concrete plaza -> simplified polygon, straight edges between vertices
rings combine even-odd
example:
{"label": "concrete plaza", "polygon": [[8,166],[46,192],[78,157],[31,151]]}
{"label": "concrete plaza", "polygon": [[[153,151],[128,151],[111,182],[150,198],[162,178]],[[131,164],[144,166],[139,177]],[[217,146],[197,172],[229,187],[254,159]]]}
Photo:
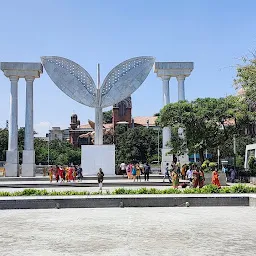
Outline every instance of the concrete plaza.
{"label": "concrete plaza", "polygon": [[73,209],[25,210],[6,210],[0,211],[0,222],[1,232],[0,247],[2,256],[13,255],[25,256],[38,255],[56,256],[85,255],[96,256],[128,255],[132,256],[145,255],[189,255],[193,256],[218,255],[233,256],[238,255],[255,256],[256,228],[256,208],[250,207],[217,207],[194,208],[129,208],[85,209]]}

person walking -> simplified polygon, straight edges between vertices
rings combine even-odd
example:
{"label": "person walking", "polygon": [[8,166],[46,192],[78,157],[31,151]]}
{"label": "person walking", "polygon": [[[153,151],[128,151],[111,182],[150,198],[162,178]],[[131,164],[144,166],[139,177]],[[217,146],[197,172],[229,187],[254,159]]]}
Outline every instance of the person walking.
{"label": "person walking", "polygon": [[220,181],[219,180],[219,176],[218,171],[215,167],[215,169],[212,173],[212,184],[218,186],[216,187],[221,188]]}
{"label": "person walking", "polygon": [[141,182],[141,172],[140,165],[138,164],[136,164],[136,178],[138,183],[139,179]]}
{"label": "person walking", "polygon": [[193,173],[192,166],[189,166],[189,168],[186,173],[187,178],[190,182],[190,187],[192,187]]}
{"label": "person walking", "polygon": [[235,182],[236,172],[234,168],[233,167],[230,169],[230,173],[231,183],[234,183]]}
{"label": "person walking", "polygon": [[125,163],[121,163],[120,166],[120,171],[123,176],[124,176],[124,175],[126,171],[126,164]]}
{"label": "person walking", "polygon": [[64,171],[62,167],[63,166],[59,166],[59,171],[60,181],[63,182],[64,180]]}
{"label": "person walking", "polygon": [[82,182],[83,177],[82,172],[83,171],[81,167],[81,164],[78,168],[77,172],[78,174],[78,180]]}
{"label": "person walking", "polygon": [[59,168],[57,165],[55,171],[55,177],[57,183],[59,180]]}
{"label": "person walking", "polygon": [[103,182],[104,174],[101,167],[100,169],[99,167],[99,170],[97,174],[99,187],[100,189],[101,192],[102,190]]}
{"label": "person walking", "polygon": [[136,169],[134,163],[132,166],[132,172],[133,180],[135,183],[136,175]]}
{"label": "person walking", "polygon": [[128,180],[129,179],[131,179],[133,175],[132,174],[132,164],[128,164],[126,167],[126,172]]}
{"label": "person walking", "polygon": [[147,162],[144,167],[144,177],[145,181],[149,181],[150,166]]}
{"label": "person walking", "polygon": [[49,179],[51,183],[53,179],[53,169],[51,166],[49,169]]}
{"label": "person walking", "polygon": [[192,186],[193,188],[197,188],[197,187],[199,184],[199,168],[195,166],[194,165],[192,176],[193,177],[192,180]]}
{"label": "person walking", "polygon": [[187,167],[185,163],[182,167],[181,172],[182,180],[185,180],[186,176],[186,167]]}
{"label": "person walking", "polygon": [[179,169],[176,167],[174,167],[171,173],[173,187],[176,188],[178,188],[179,184],[179,175],[177,170]]}
{"label": "person walking", "polygon": [[200,167],[199,172],[199,188],[202,188],[204,185],[205,177],[204,176],[204,172],[202,168],[203,167]]}
{"label": "person walking", "polygon": [[165,172],[163,180],[163,182],[165,182],[165,178],[167,177],[170,183],[171,181],[169,171],[169,163],[166,163]]}

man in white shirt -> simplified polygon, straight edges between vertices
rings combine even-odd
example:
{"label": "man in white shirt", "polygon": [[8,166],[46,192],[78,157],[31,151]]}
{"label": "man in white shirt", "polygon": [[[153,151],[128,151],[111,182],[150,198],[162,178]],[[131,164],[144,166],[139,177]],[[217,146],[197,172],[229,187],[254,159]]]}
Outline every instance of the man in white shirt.
{"label": "man in white shirt", "polygon": [[186,173],[186,175],[188,179],[188,181],[189,179],[191,183],[192,182],[193,176],[193,171],[191,167],[190,166]]}
{"label": "man in white shirt", "polygon": [[123,173],[123,176],[126,172],[126,164],[125,163],[121,163],[120,167],[122,175]]}

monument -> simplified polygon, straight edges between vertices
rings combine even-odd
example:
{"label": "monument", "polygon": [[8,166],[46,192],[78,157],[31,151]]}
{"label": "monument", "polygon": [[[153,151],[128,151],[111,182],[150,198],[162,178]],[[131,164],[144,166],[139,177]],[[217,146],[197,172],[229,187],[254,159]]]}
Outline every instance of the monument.
{"label": "monument", "polygon": [[5,168],[7,177],[17,177],[19,174],[19,163],[18,140],[18,82],[20,78],[25,78],[26,82],[26,103],[25,126],[25,140],[23,154],[22,172],[22,176],[26,177],[30,177],[35,175],[35,160],[34,141],[33,118],[33,83],[35,78],[39,78],[41,73],[43,73],[43,68],[41,63],[13,62],[1,62],[1,69],[4,73],[4,75],[10,79],[11,83],[10,106],[9,133],[8,146],[8,150],[6,153],[6,163]]}
{"label": "monument", "polygon": [[[176,77],[178,84],[178,101],[185,100],[185,85],[184,87],[185,78],[190,75],[194,67],[194,62],[155,62],[154,67],[154,72],[158,74],[156,75],[161,78],[163,83],[163,107],[170,103],[169,82],[171,77]],[[162,158],[161,167],[162,174],[163,172],[164,174],[166,163],[172,164],[173,159],[170,153],[171,147],[167,144],[171,139],[171,131],[170,127],[164,127],[163,130]],[[181,156],[179,160],[181,164],[189,162],[188,155],[186,154]],[[179,132],[179,136],[184,136],[182,127],[181,129],[180,127]]]}
{"label": "monument", "polygon": [[81,164],[85,175],[95,175],[100,167],[102,168],[105,174],[115,174],[115,145],[103,145],[103,116],[102,109],[113,105],[128,97],[139,88],[146,78],[151,70],[155,60],[153,57],[137,57],[129,59],[121,63],[111,70],[104,80],[101,86],[100,81],[100,67],[98,63],[97,72],[97,87],[88,72],[75,62],[62,57],[51,56],[49,57],[41,57],[44,68],[52,80],[63,92],[76,101],[84,105],[95,108],[95,138],[94,145],[86,145],[82,146]]}

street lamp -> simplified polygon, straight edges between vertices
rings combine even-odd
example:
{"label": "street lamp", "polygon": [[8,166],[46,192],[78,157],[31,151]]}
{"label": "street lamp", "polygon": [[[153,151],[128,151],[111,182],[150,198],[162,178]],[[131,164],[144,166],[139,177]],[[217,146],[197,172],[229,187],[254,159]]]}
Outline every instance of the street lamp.
{"label": "street lamp", "polygon": [[49,169],[50,157],[50,126],[49,129],[49,133],[46,134],[46,138],[47,136],[48,138],[47,142],[48,140],[48,146],[47,144],[48,148],[48,155],[47,159],[48,167]]}
{"label": "street lamp", "polygon": [[160,140],[160,127],[158,127],[158,164],[159,166],[160,155],[160,151],[159,153],[160,149],[160,144],[159,146]]}
{"label": "street lamp", "polygon": [[236,137],[234,133],[233,138],[233,146],[234,160],[234,170],[236,170]]}

